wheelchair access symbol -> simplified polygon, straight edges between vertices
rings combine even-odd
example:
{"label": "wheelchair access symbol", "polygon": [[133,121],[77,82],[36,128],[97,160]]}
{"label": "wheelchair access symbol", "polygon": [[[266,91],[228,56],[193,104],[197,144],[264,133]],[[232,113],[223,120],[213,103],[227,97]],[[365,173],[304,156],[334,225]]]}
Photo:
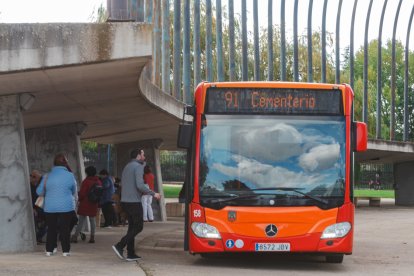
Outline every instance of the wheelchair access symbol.
{"label": "wheelchair access symbol", "polygon": [[226,242],[226,247],[230,249],[234,247],[235,243],[232,239],[228,239]]}

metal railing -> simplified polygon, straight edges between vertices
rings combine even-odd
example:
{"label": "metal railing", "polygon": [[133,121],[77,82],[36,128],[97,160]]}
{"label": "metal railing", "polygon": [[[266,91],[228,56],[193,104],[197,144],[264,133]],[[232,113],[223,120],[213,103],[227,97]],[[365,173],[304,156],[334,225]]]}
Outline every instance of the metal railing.
{"label": "metal railing", "polygon": [[[379,0],[343,2],[342,0],[298,1],[218,0],[193,0],[108,0],[108,2],[121,2],[130,9],[130,13],[141,15],[134,17],[153,24],[153,46],[152,81],[165,92],[187,103],[191,103],[194,87],[201,81],[236,81],[267,80],[348,83],[353,87],[356,94],[356,114],[359,119],[369,124],[372,138],[408,141],[414,140],[414,131],[409,128],[414,122],[411,110],[414,106],[412,97],[414,78],[410,75],[409,60],[411,54],[409,48],[410,33],[414,10],[414,0],[396,0],[391,3],[387,0]],[[392,26],[392,36],[383,44],[383,26]],[[306,21],[306,34],[300,35],[298,26],[301,21]],[[389,43],[391,48],[391,60],[383,60],[384,49],[388,49]],[[377,45],[376,62],[369,59],[373,49],[373,40]],[[406,29],[405,47],[396,34]],[[260,16],[267,14],[267,24],[263,24],[263,18],[259,18],[258,6],[261,6]],[[407,22],[408,16],[399,16],[406,11],[412,11]],[[363,55],[362,63],[356,60],[356,55]],[[402,71],[398,66],[400,59],[404,59]],[[376,74],[376,82],[370,81],[371,74]],[[358,45],[355,41],[363,37],[363,44]],[[390,65],[391,70],[386,69],[384,65]],[[346,61],[341,55],[348,55]],[[373,38],[372,31],[378,35]],[[317,22],[320,29],[314,27]],[[404,114],[398,117],[399,112]]]}
{"label": "metal railing", "polygon": [[359,179],[356,181],[355,186],[356,189],[364,189],[385,190],[394,190],[394,183],[393,164],[360,164],[360,170]]}
{"label": "metal railing", "polygon": [[184,152],[170,152],[162,151],[160,155],[161,169],[164,182],[184,182],[185,177],[186,161],[186,156]]}

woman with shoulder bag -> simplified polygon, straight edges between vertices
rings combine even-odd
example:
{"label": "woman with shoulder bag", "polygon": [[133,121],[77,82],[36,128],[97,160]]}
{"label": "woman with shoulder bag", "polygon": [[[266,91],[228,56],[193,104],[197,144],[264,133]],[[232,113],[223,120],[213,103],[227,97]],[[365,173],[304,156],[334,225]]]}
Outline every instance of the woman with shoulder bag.
{"label": "woman with shoulder bag", "polygon": [[70,232],[71,224],[75,211],[75,202],[77,195],[77,184],[75,178],[68,165],[68,161],[65,154],[59,152],[54,159],[54,166],[48,174],[47,179],[42,179],[42,180],[36,191],[38,195],[44,195],[44,211],[48,228],[46,242],[46,256],[52,256],[56,250],[58,233],[60,238],[63,254],[63,256],[70,256]]}

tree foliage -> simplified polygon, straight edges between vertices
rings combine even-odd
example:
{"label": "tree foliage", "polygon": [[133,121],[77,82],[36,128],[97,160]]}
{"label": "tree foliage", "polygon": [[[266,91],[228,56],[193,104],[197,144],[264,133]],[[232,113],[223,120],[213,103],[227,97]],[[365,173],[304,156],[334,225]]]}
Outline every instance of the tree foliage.
{"label": "tree foliage", "polygon": [[[376,134],[376,120],[381,119],[381,138],[388,139],[390,138],[391,75],[391,55],[392,45],[389,39],[382,47],[382,81],[381,116],[377,119],[377,67],[378,57],[377,40],[372,40],[368,46],[368,113],[368,121],[369,137],[374,138]],[[396,140],[402,140],[404,126],[403,122],[404,110],[404,47],[401,42],[397,40],[396,47],[396,125],[395,136]],[[355,98],[354,109],[355,119],[362,120],[363,97],[363,86],[364,50],[361,46],[354,55],[354,86]],[[312,65],[313,81],[322,82],[322,39],[321,30],[312,32]],[[235,72],[236,80],[242,80],[242,44],[241,15],[235,15],[234,21],[235,37]],[[331,32],[326,35],[326,79],[328,83],[335,83],[335,72],[336,66],[335,61],[334,36]],[[222,30],[224,79],[229,81],[229,36],[229,29],[227,8],[222,6],[223,25]],[[307,81],[308,73],[307,34],[303,33],[298,39],[298,53],[299,81]],[[260,58],[259,63],[261,80],[266,80],[268,76],[268,51],[267,28],[260,28],[259,33],[259,44]],[[202,81],[206,79],[207,66],[206,57],[206,20],[205,16],[206,7],[202,1],[200,12],[201,16],[200,28],[201,74]],[[281,80],[280,59],[280,40],[281,36],[279,25],[273,24],[273,80]],[[287,81],[294,81],[294,59],[293,55],[294,41],[287,39],[285,44]],[[215,8],[213,5],[212,18],[212,61],[213,81],[217,81],[217,61]],[[248,81],[254,80],[254,48],[253,33],[248,33],[247,51],[248,55]],[[414,99],[413,90],[410,85],[408,90],[409,140],[414,140]],[[340,81],[346,83],[350,81],[349,63],[351,58],[348,47],[343,50],[342,57],[343,62],[340,69]],[[190,22],[191,33],[190,37],[191,59],[192,73],[194,64],[193,35],[194,29],[194,19],[191,15]],[[414,63],[413,52],[409,52],[409,67],[413,69]],[[194,89],[194,76],[191,76],[191,89]],[[414,83],[414,77],[409,74],[409,83]],[[174,31],[171,23],[171,36]],[[171,51],[173,51],[173,46],[171,42]]]}
{"label": "tree foliage", "polygon": [[[378,57],[378,40],[372,40],[368,46],[368,62],[367,66],[368,70],[368,90],[368,119],[369,137],[374,138],[376,134],[376,125],[377,119],[381,120],[381,138],[385,139],[389,139],[390,135],[391,89],[392,46],[392,41],[388,40],[382,47],[382,75],[381,82],[382,86],[381,109],[381,117],[377,118],[377,82],[378,74],[377,69]],[[395,140],[402,140],[404,129],[404,62],[404,47],[400,41],[396,41],[396,71],[395,110],[396,119]],[[362,47],[355,53],[355,65],[354,69],[355,79],[354,89],[355,95],[355,118],[362,121],[363,87],[364,50]],[[411,86],[408,87],[408,110],[409,118],[408,129],[410,142],[414,140],[414,101],[413,90]],[[411,50],[409,53],[409,68],[413,68],[414,64],[414,55]],[[409,74],[408,83],[414,83],[414,76]],[[349,67],[348,63],[345,67]]]}
{"label": "tree foliage", "polygon": [[[377,118],[377,84],[378,40],[371,40],[368,46],[368,121],[369,137],[373,139],[376,135],[376,119],[381,120],[381,138],[390,139],[391,78],[392,44],[390,39],[382,46],[382,81],[381,116]],[[395,109],[396,117],[396,123],[395,136],[396,140],[402,140],[404,127],[404,45],[398,40],[396,46],[396,105]],[[364,80],[363,82],[364,50],[361,46],[354,55],[354,90],[355,94],[354,111],[356,121],[362,119]],[[322,82],[322,36],[320,30],[312,32],[312,65],[313,81]],[[235,80],[242,80],[242,44],[241,15],[236,13],[234,19],[235,41]],[[223,63],[225,80],[230,80],[229,63],[229,42],[230,38],[227,8],[223,4],[222,11],[222,19]],[[206,7],[205,2],[201,1],[200,11],[201,17],[200,21],[201,79],[206,80],[207,71],[206,34]],[[307,81],[308,75],[307,34],[305,31],[298,39],[298,53],[299,81]],[[335,83],[335,61],[334,36],[331,32],[326,35],[326,79],[328,83]],[[268,79],[268,51],[267,28],[260,28],[259,33],[259,44],[260,58],[259,63],[261,80]],[[280,44],[281,34],[279,25],[273,24],[273,80],[281,80],[280,59]],[[212,9],[212,35],[211,40],[213,81],[217,81],[217,58],[215,5]],[[285,44],[287,81],[294,81],[294,59],[293,55],[294,41],[287,39]],[[409,141],[414,141],[414,100],[413,85],[408,86]],[[248,55],[248,81],[254,80],[254,48],[253,33],[248,33],[247,51]],[[342,52],[343,61],[340,72],[340,81],[348,83],[350,79],[350,54],[348,46]],[[173,5],[170,5],[170,77],[171,87],[173,87],[173,36],[174,32],[173,15]],[[191,13],[190,20],[190,64],[191,72],[194,72],[194,17]],[[104,22],[108,15],[102,4],[90,18],[97,22]],[[182,30],[184,22],[183,12],[181,13],[180,48],[180,75],[183,76],[182,58],[184,54],[182,50],[183,40]],[[413,51],[409,51],[409,69],[414,67]],[[190,74],[190,89],[194,91],[194,75]],[[413,75],[409,74],[408,84],[414,83]],[[190,9],[194,10],[194,4],[192,0]],[[181,11],[183,11],[184,2],[182,3]]]}

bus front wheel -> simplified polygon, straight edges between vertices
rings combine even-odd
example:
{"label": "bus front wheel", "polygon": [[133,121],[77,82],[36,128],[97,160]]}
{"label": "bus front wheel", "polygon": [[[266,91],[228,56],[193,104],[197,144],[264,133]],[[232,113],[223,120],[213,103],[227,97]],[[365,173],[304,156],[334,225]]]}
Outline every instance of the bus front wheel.
{"label": "bus front wheel", "polygon": [[343,261],[344,255],[342,254],[336,254],[334,255],[327,255],[326,258],[326,262],[331,263],[342,263]]}

